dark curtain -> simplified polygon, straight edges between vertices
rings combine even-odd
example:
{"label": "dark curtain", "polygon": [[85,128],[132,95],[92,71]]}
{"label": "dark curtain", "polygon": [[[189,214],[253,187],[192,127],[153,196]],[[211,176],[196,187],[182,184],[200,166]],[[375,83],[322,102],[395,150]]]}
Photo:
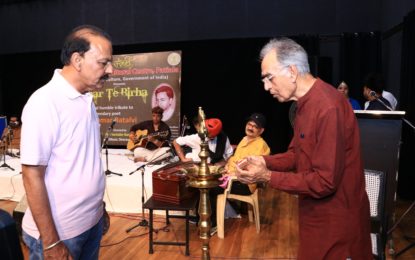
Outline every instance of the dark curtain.
{"label": "dark curtain", "polygon": [[300,35],[298,36],[293,36],[292,38],[303,47],[306,51],[308,55],[308,59],[310,67],[310,71],[312,75],[318,77],[327,82],[332,84],[332,74],[333,70],[332,65],[332,57],[324,57],[320,56],[320,35]]}
{"label": "dark curtain", "polygon": [[[261,79],[261,72],[259,58],[259,51],[270,38],[251,38],[247,39],[231,39],[179,42],[157,43],[114,46],[114,54],[136,53],[175,50],[181,50],[183,55],[181,90],[181,114],[190,119],[197,114],[198,107],[202,105],[207,117],[218,117],[223,121],[224,129],[233,144],[237,144],[244,135],[245,120],[252,112],[262,112],[266,117],[268,122],[263,136],[270,146],[273,153],[285,152],[292,136],[288,113],[291,103],[280,103],[265,91]],[[38,88],[49,81],[53,73],[53,69],[61,66],[59,60],[59,51],[51,52],[32,53],[0,56],[0,82],[4,96],[3,100],[6,110],[6,115],[15,115],[19,117],[22,109],[29,96]],[[312,55],[317,55],[319,51],[319,38],[315,36],[307,36],[303,35],[294,38]],[[32,70],[24,70],[24,68],[37,68]]]}
{"label": "dark curtain", "polygon": [[[415,98],[415,47],[415,11],[413,11],[404,18],[403,27],[402,43],[401,64],[401,81],[400,88],[401,98],[400,105],[402,110],[406,111],[405,118],[414,124],[415,120],[415,106],[414,102]],[[407,124],[403,124],[402,138],[403,142],[401,147],[398,186],[398,193],[401,198],[411,199],[415,199],[415,162],[414,158],[415,150],[415,130]]]}
{"label": "dark curtain", "polygon": [[[382,40],[380,32],[372,32],[368,33],[343,33],[340,38],[340,69],[339,71],[340,81],[345,81],[349,87],[349,96],[358,100],[362,106],[365,101],[362,93],[363,89],[363,83],[366,75],[372,72],[377,72],[381,73],[382,63],[381,56],[382,58]],[[336,87],[341,82],[336,82]]]}
{"label": "dark curtain", "polygon": [[[292,131],[289,121],[288,113],[291,103],[280,103],[265,91],[261,78],[261,71],[259,59],[259,53],[262,47],[268,42],[270,38],[252,38],[244,39],[217,40],[187,43],[179,49],[183,50],[182,97],[181,111],[189,117],[196,112],[199,105],[203,106],[208,117],[217,117],[221,118],[232,143],[238,144],[244,134],[245,120],[253,112],[261,112],[267,117],[267,126],[263,136],[270,146],[273,153],[285,152],[292,137]],[[301,45],[310,55],[317,55],[319,51],[319,37],[315,35],[299,35],[290,37]]]}
{"label": "dark curtain", "polygon": [[319,56],[320,52],[320,46],[319,35],[302,35],[301,33],[301,35],[290,37],[303,47],[306,51],[309,57],[312,56]]}

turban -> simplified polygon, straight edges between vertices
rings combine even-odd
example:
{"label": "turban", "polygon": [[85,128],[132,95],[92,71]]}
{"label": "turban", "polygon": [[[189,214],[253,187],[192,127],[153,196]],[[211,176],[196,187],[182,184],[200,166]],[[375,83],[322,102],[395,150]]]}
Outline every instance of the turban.
{"label": "turban", "polygon": [[216,118],[212,118],[210,119],[206,119],[205,122],[207,130],[208,130],[208,134],[209,138],[213,138],[215,137],[221,132],[222,128],[222,123],[220,119]]}

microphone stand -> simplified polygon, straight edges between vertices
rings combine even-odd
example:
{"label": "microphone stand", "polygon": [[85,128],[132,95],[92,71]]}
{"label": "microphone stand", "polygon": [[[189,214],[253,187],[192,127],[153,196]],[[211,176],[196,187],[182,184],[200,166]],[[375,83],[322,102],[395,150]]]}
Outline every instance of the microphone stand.
{"label": "microphone stand", "polygon": [[150,161],[147,163],[140,166],[136,169],[128,174],[131,175],[138,171],[141,171],[141,186],[142,190],[141,194],[142,212],[142,220],[137,224],[131,227],[126,230],[126,233],[128,233],[132,230],[137,227],[147,227],[149,224],[145,217],[144,206],[144,199],[145,201],[144,194],[144,190],[145,188],[144,183],[144,179],[145,167],[148,166],[156,165],[162,162],[171,157],[171,156],[164,158],[161,159],[159,158],[170,152],[170,150],[167,151],[167,152],[160,155],[154,158]]}
{"label": "microphone stand", "polygon": [[[413,208],[415,205],[415,201],[413,201],[411,205],[408,208],[403,214],[394,224],[387,232],[387,236],[389,236],[396,228],[399,224],[404,218]],[[413,242],[393,255],[396,259],[397,257],[405,252],[415,246],[415,242]],[[391,111],[394,111],[391,107],[387,105],[380,99],[376,97],[376,100],[380,103],[386,108]],[[402,118],[402,119],[406,124],[410,126],[413,131],[415,132],[415,127],[411,122],[404,118]]]}
{"label": "microphone stand", "polygon": [[184,136],[184,134],[187,128],[188,123],[187,118],[184,114],[181,126],[181,131],[180,136]]}
{"label": "microphone stand", "polygon": [[3,163],[4,164],[0,165],[0,168],[5,167],[3,168],[8,168],[13,171],[16,170],[6,163],[6,155],[8,147],[8,142],[11,141],[7,139],[10,139],[10,129],[7,130],[9,130],[5,137],[2,141],[4,143],[3,154]]}
{"label": "microphone stand", "polygon": [[105,137],[101,148],[102,150],[105,146],[106,167],[105,175],[107,176],[113,174],[118,176],[122,176],[122,174],[113,172],[109,170],[108,153],[108,145],[107,143],[109,138],[109,134],[112,132],[115,121],[113,121],[113,123],[108,128],[106,132]]}
{"label": "microphone stand", "polygon": [[13,131],[10,125],[7,126],[8,130],[8,142],[9,146],[8,148],[7,155],[9,155],[11,157],[15,157],[19,158],[19,156],[15,155],[13,152],[12,141],[14,138]]}
{"label": "microphone stand", "polygon": [[[391,107],[387,105],[380,99],[375,96],[376,100],[380,103],[386,108],[390,111],[394,111]],[[411,122],[404,118],[402,118],[403,121],[409,125],[412,129],[413,130],[415,131],[415,127]],[[373,96],[372,93],[371,95]]]}
{"label": "microphone stand", "polygon": [[380,103],[386,108],[391,111],[394,111],[391,107],[387,105],[379,98],[378,99],[375,95],[377,101]]}

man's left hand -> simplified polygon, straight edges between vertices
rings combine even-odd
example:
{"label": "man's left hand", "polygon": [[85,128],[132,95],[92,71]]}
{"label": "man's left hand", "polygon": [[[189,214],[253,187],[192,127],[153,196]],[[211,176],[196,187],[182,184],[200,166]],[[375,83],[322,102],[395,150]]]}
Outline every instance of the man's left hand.
{"label": "man's left hand", "polygon": [[240,168],[237,163],[236,166],[236,175],[238,178],[238,180],[244,183],[248,183],[267,182],[269,181],[271,177],[271,173],[266,166],[265,161],[262,156],[248,156],[250,157],[246,157],[247,163],[247,164],[244,168]]}

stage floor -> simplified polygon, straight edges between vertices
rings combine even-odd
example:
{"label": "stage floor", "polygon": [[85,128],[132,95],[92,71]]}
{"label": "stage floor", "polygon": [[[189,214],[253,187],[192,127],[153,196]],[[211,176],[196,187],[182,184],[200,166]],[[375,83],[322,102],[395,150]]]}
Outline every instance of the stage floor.
{"label": "stage floor", "polygon": [[[108,169],[112,172],[123,174],[119,176],[111,174],[106,176],[106,186],[104,198],[107,211],[119,213],[141,213],[142,182],[142,174],[141,170],[134,172],[143,163],[134,163],[132,153],[125,149],[108,149]],[[0,167],[0,199],[6,200],[21,201],[25,194],[25,191],[23,186],[22,179],[20,159],[14,157],[6,156],[5,163],[14,169],[14,171],[6,167]],[[154,166],[146,166],[144,173],[144,187],[145,201],[150,198],[153,192],[152,181],[152,172],[165,165],[158,165]],[[102,151],[102,159],[105,171],[107,169],[106,164],[105,150]],[[3,157],[0,164],[4,165]]]}

